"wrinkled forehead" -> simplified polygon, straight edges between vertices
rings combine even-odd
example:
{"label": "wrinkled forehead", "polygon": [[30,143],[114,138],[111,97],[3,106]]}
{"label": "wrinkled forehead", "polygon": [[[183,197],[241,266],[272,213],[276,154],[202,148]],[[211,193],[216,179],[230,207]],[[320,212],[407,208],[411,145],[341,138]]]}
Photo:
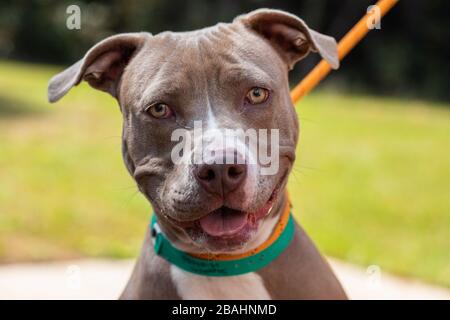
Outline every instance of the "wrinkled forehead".
{"label": "wrinkled forehead", "polygon": [[240,25],[222,23],[215,26],[190,32],[166,32],[156,35],[149,41],[130,66],[136,72],[131,72],[136,79],[129,79],[138,85],[142,98],[149,97],[156,99],[160,96],[169,97],[182,94],[185,99],[199,97],[199,92],[204,92],[237,87],[240,84],[244,84],[272,88],[282,83],[287,71],[285,66],[276,52],[265,40]]}

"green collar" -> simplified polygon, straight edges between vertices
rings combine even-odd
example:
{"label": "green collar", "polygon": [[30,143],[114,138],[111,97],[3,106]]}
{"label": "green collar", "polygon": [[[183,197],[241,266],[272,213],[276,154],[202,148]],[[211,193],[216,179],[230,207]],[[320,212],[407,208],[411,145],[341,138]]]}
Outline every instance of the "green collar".
{"label": "green collar", "polygon": [[188,272],[205,276],[234,276],[256,271],[266,266],[277,258],[287,247],[293,238],[295,229],[294,220],[290,212],[288,221],[282,232],[274,242],[262,251],[244,258],[229,260],[215,260],[201,259],[193,256],[174,247],[164,235],[157,224],[157,219],[154,213],[151,221],[151,232],[154,243],[154,249],[157,254],[172,264]]}

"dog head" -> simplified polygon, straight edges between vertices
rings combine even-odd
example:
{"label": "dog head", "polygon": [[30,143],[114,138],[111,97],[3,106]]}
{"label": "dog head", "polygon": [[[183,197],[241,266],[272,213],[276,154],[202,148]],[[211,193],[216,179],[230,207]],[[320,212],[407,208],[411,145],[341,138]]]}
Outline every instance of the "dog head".
{"label": "dog head", "polygon": [[[61,98],[74,86],[85,80],[93,87],[107,92],[117,98],[123,115],[123,158],[130,173],[136,181],[139,189],[151,202],[165,234],[180,249],[192,252],[234,252],[257,245],[270,221],[274,221],[282,206],[287,178],[294,161],[299,128],[296,115],[291,101],[288,82],[288,71],[311,51],[317,52],[335,68],[339,67],[335,40],[312,30],[300,19],[282,11],[262,9],[238,17],[231,23],[222,23],[200,30],[180,33],[166,32],[155,35],[144,33],[119,34],[103,40],[88,51],[83,59],[51,79],[49,87],[49,101],[54,102]],[[256,147],[248,146],[256,140]]]}

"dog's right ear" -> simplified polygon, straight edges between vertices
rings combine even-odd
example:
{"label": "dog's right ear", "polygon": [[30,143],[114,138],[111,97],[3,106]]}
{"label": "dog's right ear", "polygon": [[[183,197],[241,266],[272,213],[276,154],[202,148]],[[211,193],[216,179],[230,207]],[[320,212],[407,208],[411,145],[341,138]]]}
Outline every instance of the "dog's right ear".
{"label": "dog's right ear", "polygon": [[271,9],[258,9],[247,14],[239,16],[233,21],[242,23],[246,27],[254,31],[271,43],[285,61],[291,70],[295,63],[308,55],[310,51],[318,52],[330,65],[334,69],[339,68],[339,60],[337,46],[335,39],[310,29],[304,21],[296,16],[283,11]]}
{"label": "dog's right ear", "polygon": [[145,40],[152,36],[150,33],[129,33],[112,36],[103,40],[90,49],[81,60],[65,70],[50,79],[48,89],[48,98],[49,102],[56,102],[61,98],[74,86],[79,84],[82,80],[86,80],[91,86],[97,89],[108,92],[115,97],[117,96],[117,86],[124,69],[127,65],[135,53],[142,48]]}

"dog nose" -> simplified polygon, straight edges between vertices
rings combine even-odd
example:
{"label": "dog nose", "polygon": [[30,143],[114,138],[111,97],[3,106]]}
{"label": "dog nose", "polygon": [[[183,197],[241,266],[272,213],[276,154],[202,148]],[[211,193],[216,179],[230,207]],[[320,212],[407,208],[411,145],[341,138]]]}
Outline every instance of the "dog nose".
{"label": "dog nose", "polygon": [[196,166],[195,171],[195,176],[198,181],[206,191],[223,196],[234,190],[244,181],[247,171],[247,166],[244,164],[201,164]]}

